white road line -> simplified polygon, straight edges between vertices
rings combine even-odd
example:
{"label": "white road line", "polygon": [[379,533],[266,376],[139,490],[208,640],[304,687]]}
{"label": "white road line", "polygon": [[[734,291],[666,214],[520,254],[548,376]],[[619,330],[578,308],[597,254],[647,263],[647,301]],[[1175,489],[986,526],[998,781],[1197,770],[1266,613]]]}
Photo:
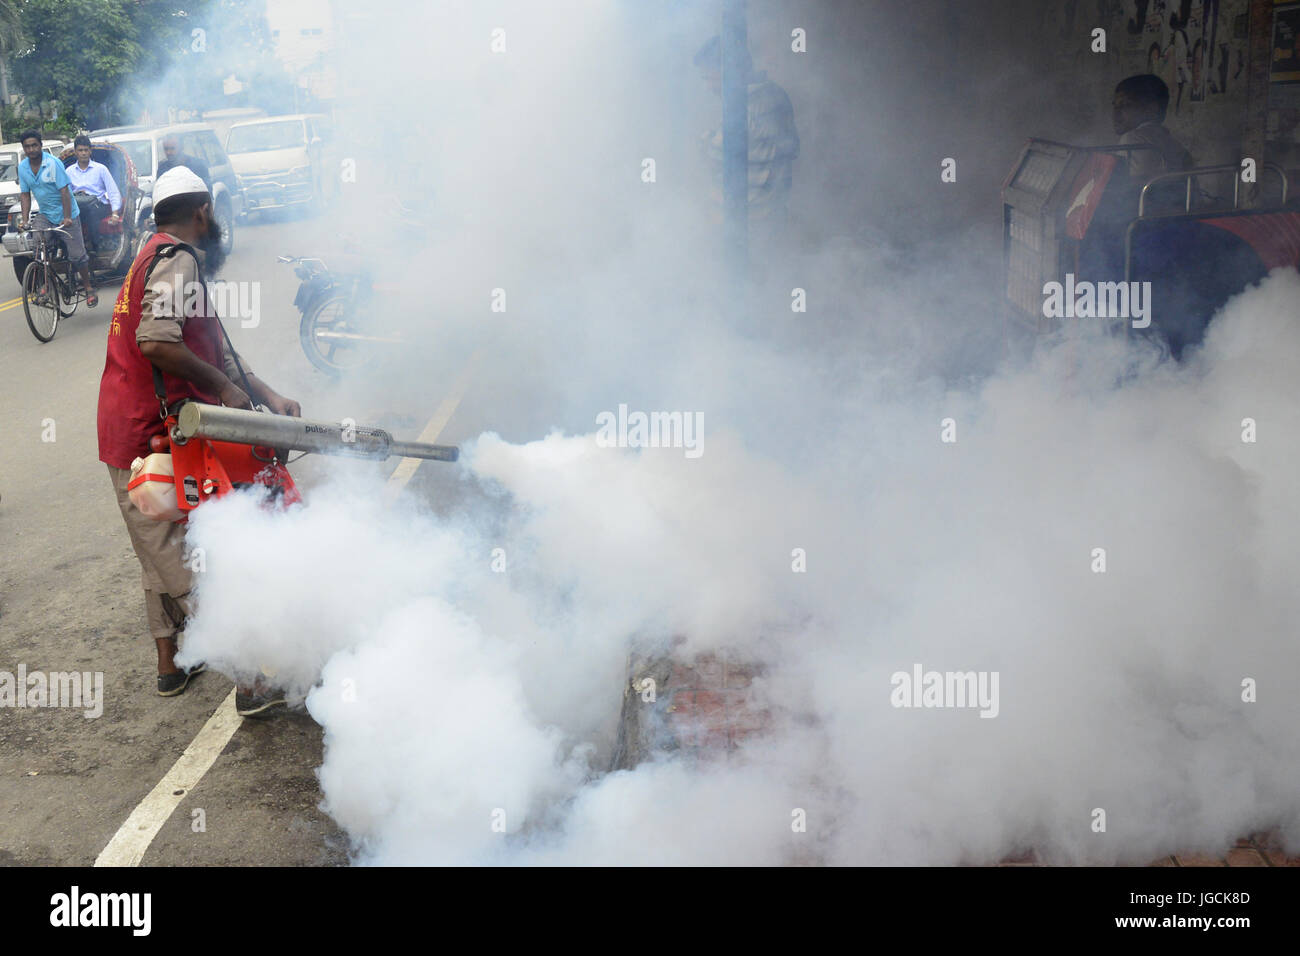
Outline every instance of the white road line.
{"label": "white road line", "polygon": [[[183,799],[198,783],[242,724],[242,718],[236,714],[234,700],[236,691],[232,689],[182,755],[163,778],[133,811],[95,861],[95,866],[138,866],[156,835]],[[454,383],[449,396],[439,405],[417,441],[434,444],[462,399],[484,352],[480,351],[474,354]],[[403,458],[389,478],[387,486],[390,495],[400,491],[414,474],[422,460]]]}
{"label": "white road line", "polygon": [[235,712],[235,691],[232,690],[165,776],[134,810],[95,861],[95,866],[138,866],[156,835],[178,805],[195,786],[216,760],[243,721]]}

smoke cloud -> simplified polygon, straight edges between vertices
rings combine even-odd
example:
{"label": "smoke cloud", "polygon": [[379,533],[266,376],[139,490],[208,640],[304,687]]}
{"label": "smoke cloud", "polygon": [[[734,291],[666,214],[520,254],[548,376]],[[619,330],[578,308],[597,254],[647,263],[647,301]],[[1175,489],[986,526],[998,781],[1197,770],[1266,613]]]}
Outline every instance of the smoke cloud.
{"label": "smoke cloud", "polygon": [[[357,220],[370,246],[421,261],[433,292],[392,312],[418,348],[304,406],[310,418],[378,393],[403,398],[452,375],[473,351],[485,356],[465,415],[489,425],[464,447],[456,509],[402,499],[390,508],[374,472],[342,462],[289,513],[268,512],[251,493],[207,504],[192,518],[189,542],[208,556],[185,653],[237,678],[272,673],[325,729],[324,806],[354,838],[358,863],[984,864],[1032,846],[1053,863],[1141,863],[1173,850],[1213,850],[1252,830],[1278,826],[1292,849],[1299,846],[1300,652],[1294,640],[1300,404],[1293,387],[1300,328],[1289,316],[1300,290],[1295,270],[1276,273],[1226,306],[1197,355],[1175,366],[1142,339],[1111,336],[1081,320],[1025,360],[1005,359],[985,273],[997,233],[900,250],[887,234],[800,233],[737,304],[717,281],[719,247],[693,142],[718,106],[685,70],[717,19],[702,8],[650,17],[614,3],[442,4],[427,16],[407,10],[399,35],[375,12],[399,75],[372,68],[349,74],[352,129],[374,131],[398,117],[411,175],[375,184],[367,202],[406,181],[436,197],[425,244],[398,243],[391,220]],[[755,664],[752,704],[764,727],[728,753],[658,752],[631,770],[609,771],[633,652],[720,656]],[[706,449],[601,447],[595,417],[619,408],[702,412]],[[998,716],[984,720],[975,709],[894,706],[892,678],[915,667],[938,672],[997,672]],[[360,19],[350,24],[356,51],[379,42]],[[791,287],[804,286],[817,307],[791,313]],[[817,168],[795,166],[799,190],[816,191]],[[658,184],[640,180],[643,157],[657,157]],[[506,54],[489,51],[495,27],[505,27]],[[494,288],[508,294],[504,314],[488,309]]]}

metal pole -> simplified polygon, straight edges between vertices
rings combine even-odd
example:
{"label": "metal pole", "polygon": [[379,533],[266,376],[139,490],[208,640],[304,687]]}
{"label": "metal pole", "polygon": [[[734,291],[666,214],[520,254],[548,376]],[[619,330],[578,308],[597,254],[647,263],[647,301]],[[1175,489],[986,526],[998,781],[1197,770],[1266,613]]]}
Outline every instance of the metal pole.
{"label": "metal pole", "polygon": [[724,0],[722,33],[723,191],[727,259],[732,279],[738,284],[744,281],[748,263],[747,217],[748,213],[748,76],[744,66],[747,50],[746,0]]}
{"label": "metal pole", "polygon": [[386,431],[379,427],[317,421],[190,402],[181,407],[171,437],[172,442],[182,444],[195,438],[238,443],[270,448],[377,459],[395,456],[454,462],[458,460],[458,448],[453,446],[397,441]]}

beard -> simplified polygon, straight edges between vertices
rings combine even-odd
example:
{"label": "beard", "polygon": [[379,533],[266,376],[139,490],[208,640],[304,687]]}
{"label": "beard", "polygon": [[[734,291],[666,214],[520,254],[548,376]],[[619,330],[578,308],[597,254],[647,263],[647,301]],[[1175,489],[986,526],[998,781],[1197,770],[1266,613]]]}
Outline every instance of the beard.
{"label": "beard", "polygon": [[227,257],[221,246],[221,230],[218,222],[215,216],[210,218],[207,232],[199,241],[198,246],[203,255],[205,275],[214,278],[218,276],[225,263]]}

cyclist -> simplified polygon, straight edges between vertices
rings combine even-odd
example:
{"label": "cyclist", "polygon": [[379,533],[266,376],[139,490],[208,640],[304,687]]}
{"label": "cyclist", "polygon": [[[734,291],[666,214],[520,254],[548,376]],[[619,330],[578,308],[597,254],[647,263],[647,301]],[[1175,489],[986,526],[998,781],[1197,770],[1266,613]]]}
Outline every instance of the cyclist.
{"label": "cyclist", "polygon": [[[80,210],[70,193],[70,182],[62,161],[44,152],[41,134],[33,129],[21,134],[20,141],[28,162],[19,164],[20,199],[21,211],[17,227],[20,232],[29,227],[41,230],[56,227],[52,217],[62,213],[57,225],[64,231],[54,234],[63,240],[71,265],[77,269],[85,291],[87,307],[94,307],[99,303],[90,282],[89,263],[79,222]],[[31,206],[33,194],[42,211],[31,213]]]}

